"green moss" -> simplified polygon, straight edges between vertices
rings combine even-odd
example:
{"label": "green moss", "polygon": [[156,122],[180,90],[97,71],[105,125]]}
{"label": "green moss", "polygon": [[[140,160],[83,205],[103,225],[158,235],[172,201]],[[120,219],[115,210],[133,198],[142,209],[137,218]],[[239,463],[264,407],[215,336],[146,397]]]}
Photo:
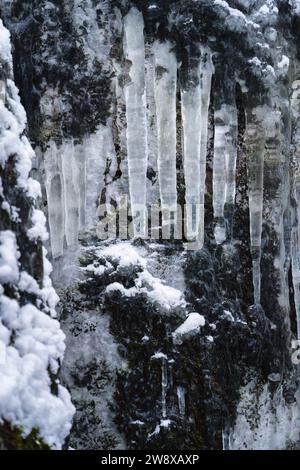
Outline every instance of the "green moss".
{"label": "green moss", "polygon": [[34,427],[28,436],[24,437],[22,428],[14,426],[4,420],[4,423],[0,425],[0,450],[50,450],[49,446],[45,444],[39,435],[39,430]]}

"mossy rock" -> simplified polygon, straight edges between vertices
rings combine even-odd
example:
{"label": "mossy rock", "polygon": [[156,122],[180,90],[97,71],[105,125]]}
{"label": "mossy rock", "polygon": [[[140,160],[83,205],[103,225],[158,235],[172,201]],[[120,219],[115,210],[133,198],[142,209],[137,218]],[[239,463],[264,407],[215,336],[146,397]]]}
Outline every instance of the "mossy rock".
{"label": "mossy rock", "polygon": [[0,425],[0,450],[50,450],[50,447],[46,444],[43,441],[39,435],[39,431],[37,428],[33,428],[29,435],[25,437],[23,435],[23,431],[21,427],[12,426],[9,422],[4,421],[4,423]]}

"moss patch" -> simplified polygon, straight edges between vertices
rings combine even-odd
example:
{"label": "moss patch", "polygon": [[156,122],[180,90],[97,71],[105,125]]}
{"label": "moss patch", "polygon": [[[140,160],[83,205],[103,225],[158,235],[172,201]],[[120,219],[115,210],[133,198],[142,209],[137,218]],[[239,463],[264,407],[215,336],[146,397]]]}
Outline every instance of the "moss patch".
{"label": "moss patch", "polygon": [[37,428],[33,428],[29,435],[25,437],[23,435],[23,431],[21,427],[15,427],[5,421],[0,426],[0,450],[50,450],[49,446],[45,444],[39,435],[39,431]]}

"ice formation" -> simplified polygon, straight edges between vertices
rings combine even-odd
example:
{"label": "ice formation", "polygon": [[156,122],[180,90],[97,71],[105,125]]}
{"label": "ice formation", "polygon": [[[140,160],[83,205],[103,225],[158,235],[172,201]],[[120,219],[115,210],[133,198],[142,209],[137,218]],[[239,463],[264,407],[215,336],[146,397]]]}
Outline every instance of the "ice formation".
{"label": "ice formation", "polygon": [[199,202],[200,190],[200,160],[202,117],[202,113],[201,78],[200,61],[194,66],[189,68],[186,79],[187,84],[184,84],[181,93],[182,119],[183,128],[184,168],[186,189],[185,198],[187,206],[190,210],[186,213],[187,239],[193,239],[198,237],[200,221],[200,206]]}
{"label": "ice formation", "polygon": [[124,19],[125,41],[125,57],[129,69],[127,81],[125,88],[127,127],[128,166],[132,216],[134,220],[134,234],[146,237],[146,175],[148,159],[147,146],[146,100],[145,77],[145,63],[144,40],[143,30],[144,26],[142,13],[135,9],[131,9]]}
{"label": "ice formation", "polygon": [[[267,331],[274,344],[283,337],[280,348],[288,350],[290,339],[300,336],[300,109],[299,105],[300,89],[298,54],[300,4],[298,0],[281,1],[269,0],[197,0],[181,2],[120,2],[78,0],[66,3],[77,55],[84,58],[83,63],[76,57],[70,66],[73,49],[64,43],[67,58],[48,45],[53,15],[62,13],[52,2],[45,2],[48,22],[41,37],[44,43],[38,53],[51,69],[40,81],[38,106],[42,123],[37,133],[47,200],[45,208],[50,231],[51,256],[63,264],[68,250],[78,253],[78,239],[87,232],[92,239],[97,219],[97,207],[101,201],[110,217],[121,196],[129,197],[135,243],[148,235],[148,205],[158,204],[161,211],[152,229],[174,249],[195,248],[191,258],[201,279],[187,269],[178,281],[176,267],[181,255],[154,255],[129,242],[110,241],[92,249],[97,261],[89,262],[80,272],[100,283],[106,278],[103,296],[121,303],[142,299],[165,318],[180,315],[168,333],[173,348],[191,342],[207,328],[204,336],[209,352],[216,342],[215,323],[207,323],[205,315],[243,331],[238,333],[252,339]],[[223,440],[233,448],[243,448],[241,428],[248,447],[284,447],[289,438],[296,440],[297,411],[294,405],[285,407],[281,392],[272,398],[266,386],[256,397],[254,387],[250,384],[240,389],[242,395],[233,432],[223,429]],[[57,324],[52,322],[56,299],[48,279],[42,288],[28,272],[20,270],[17,242],[11,230],[1,233],[0,278],[3,284],[12,283],[21,291],[34,293],[44,304],[40,317],[53,333],[54,345],[45,333],[46,344],[32,341],[34,353],[40,348],[43,368],[61,359],[63,347]],[[0,75],[0,118],[3,125],[0,142],[0,164],[5,165],[11,153],[16,155],[17,183],[29,197],[35,198],[42,193],[34,181],[28,177],[33,151],[23,132],[25,125],[25,114],[12,81]],[[161,361],[161,421],[150,436],[169,428],[167,400],[171,379],[167,357],[161,348],[152,358]],[[46,240],[45,221],[41,212],[33,208],[26,234],[29,240]],[[28,352],[26,315],[35,325],[38,306],[18,306],[25,331],[18,344],[22,354]],[[179,381],[176,385],[173,400],[181,418],[188,414],[188,388]],[[176,245],[171,243],[172,225],[181,224],[177,205],[186,205],[184,216],[185,239]],[[11,69],[11,57],[8,32],[0,27],[0,58]],[[4,200],[1,207],[15,224],[22,216],[18,207]],[[74,73],[74,89],[63,92],[71,79],[59,67],[61,57]],[[195,304],[191,307],[183,294],[186,290],[185,280],[195,287]],[[259,407],[256,435],[254,420],[246,414],[254,403]],[[77,91],[82,94],[79,118],[75,119]],[[116,272],[121,276],[130,272],[130,283],[113,277]],[[5,1],[4,14],[11,15],[11,1]],[[164,256],[168,259],[170,267],[158,266]],[[37,61],[35,73],[40,80],[41,63]],[[100,84],[94,79],[97,74],[106,77]],[[250,271],[253,285],[246,285]],[[200,304],[203,315],[193,311]],[[81,126],[86,118],[89,126]],[[185,251],[184,262],[190,258]]]}
{"label": "ice formation", "polygon": [[163,225],[169,222],[171,212],[176,218],[177,200],[177,193],[176,156],[176,107],[177,75],[177,61],[175,53],[172,50],[173,45],[169,42],[162,43],[157,41],[154,45],[155,63],[155,96],[157,120],[158,138],[158,173],[160,189],[160,197],[163,215]]}

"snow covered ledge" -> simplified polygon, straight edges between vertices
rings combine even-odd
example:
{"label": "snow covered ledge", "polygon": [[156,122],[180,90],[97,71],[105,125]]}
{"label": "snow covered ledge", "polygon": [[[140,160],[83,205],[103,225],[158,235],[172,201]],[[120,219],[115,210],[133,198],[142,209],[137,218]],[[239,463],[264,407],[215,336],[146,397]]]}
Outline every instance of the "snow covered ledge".
{"label": "snow covered ledge", "polygon": [[51,265],[46,258],[46,251],[40,243],[48,237],[45,225],[45,218],[41,212],[35,208],[35,200],[40,194],[39,184],[30,177],[31,159],[34,153],[27,139],[23,134],[26,126],[26,116],[13,81],[10,36],[0,19],[0,70],[1,74],[0,117],[0,317],[0,426],[6,423],[21,430],[24,437],[28,436],[34,428],[38,431],[39,437],[51,448],[60,449],[69,433],[74,409],[68,392],[55,378],[63,357],[65,346],[65,337],[55,316],[55,309],[58,299],[50,280]]}

